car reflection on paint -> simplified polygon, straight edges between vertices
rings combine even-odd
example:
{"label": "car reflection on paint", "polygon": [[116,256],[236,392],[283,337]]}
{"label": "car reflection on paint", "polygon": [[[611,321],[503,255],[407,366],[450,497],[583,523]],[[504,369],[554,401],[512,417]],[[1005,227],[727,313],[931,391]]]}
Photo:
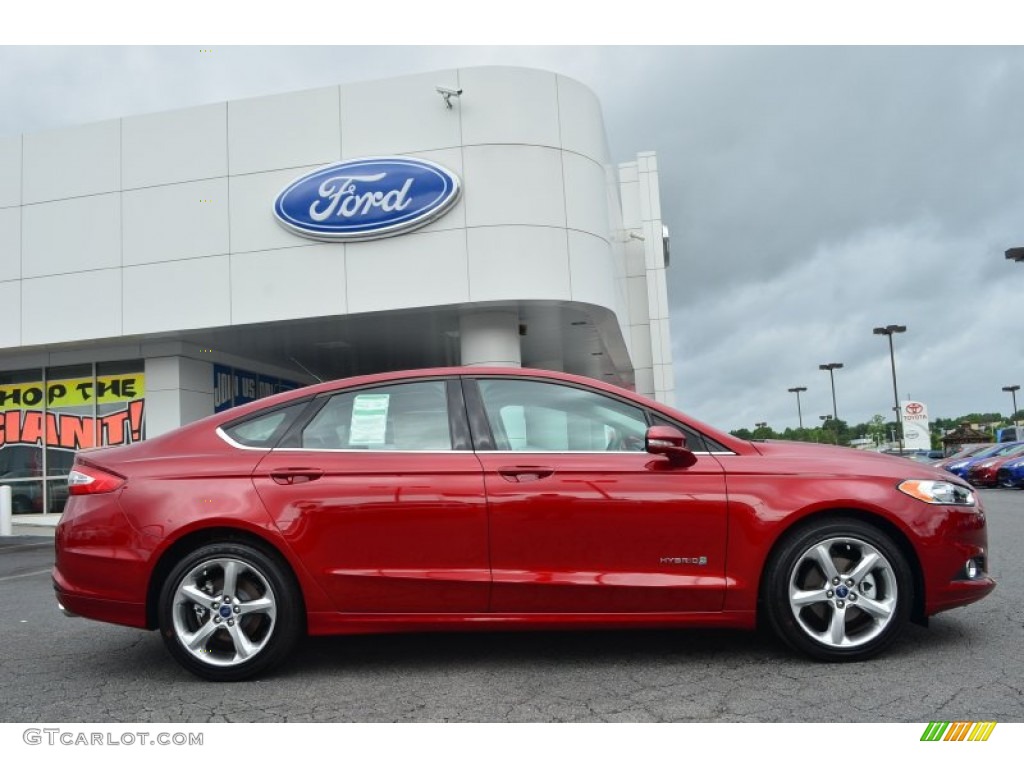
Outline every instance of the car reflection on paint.
{"label": "car reflection on paint", "polygon": [[55,589],[65,613],[159,631],[170,654],[190,672],[215,681],[239,680],[263,673],[284,660],[302,635],[433,630],[565,629],[589,627],[755,627],[762,618],[789,646],[819,660],[842,661],[870,658],[896,640],[906,623],[979,600],[991,591],[984,512],[972,489],[939,469],[850,449],[797,443],[743,441],[635,393],[579,376],[521,369],[450,368],[367,376],[317,385],[247,404],[143,442],[80,453],[69,476],[70,499],[56,534]]}

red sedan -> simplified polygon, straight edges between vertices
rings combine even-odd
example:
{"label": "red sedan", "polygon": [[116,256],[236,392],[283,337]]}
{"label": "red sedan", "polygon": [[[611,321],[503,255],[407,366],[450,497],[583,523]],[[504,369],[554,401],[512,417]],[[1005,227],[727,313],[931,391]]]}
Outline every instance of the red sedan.
{"label": "red sedan", "polygon": [[592,380],[567,374],[519,369],[450,368],[367,376],[317,385],[237,407],[141,443],[80,453],[69,476],[70,498],[56,534],[55,589],[64,612],[160,632],[171,654],[191,672],[211,680],[237,680],[259,674],[284,660],[302,635],[432,630],[609,627],[754,627],[762,615],[788,645],[821,660],[854,660],[873,656],[893,641],[907,622],[982,599],[996,584],[987,574],[986,517],[973,491],[945,472],[901,459],[828,446],[738,440],[647,398]]}

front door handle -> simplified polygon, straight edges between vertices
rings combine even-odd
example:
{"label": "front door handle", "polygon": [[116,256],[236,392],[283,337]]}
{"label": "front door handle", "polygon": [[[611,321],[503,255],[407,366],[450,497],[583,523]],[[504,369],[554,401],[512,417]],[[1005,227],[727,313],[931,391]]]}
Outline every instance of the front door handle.
{"label": "front door handle", "polygon": [[537,466],[507,466],[498,468],[498,473],[504,478],[510,482],[530,482],[546,478],[554,474],[554,469],[549,467]]}
{"label": "front door handle", "polygon": [[283,485],[289,485],[309,482],[318,479],[324,475],[323,470],[312,468],[282,468],[270,472],[270,477],[277,483]]}

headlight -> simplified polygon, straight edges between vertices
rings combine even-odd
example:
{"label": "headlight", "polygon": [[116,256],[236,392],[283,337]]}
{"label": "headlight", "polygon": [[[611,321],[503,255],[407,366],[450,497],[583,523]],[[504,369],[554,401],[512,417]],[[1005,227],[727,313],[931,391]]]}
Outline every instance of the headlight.
{"label": "headlight", "polygon": [[905,480],[897,486],[899,491],[929,504],[960,505],[969,506],[975,503],[974,493],[969,489],[959,485],[945,481],[927,480]]}

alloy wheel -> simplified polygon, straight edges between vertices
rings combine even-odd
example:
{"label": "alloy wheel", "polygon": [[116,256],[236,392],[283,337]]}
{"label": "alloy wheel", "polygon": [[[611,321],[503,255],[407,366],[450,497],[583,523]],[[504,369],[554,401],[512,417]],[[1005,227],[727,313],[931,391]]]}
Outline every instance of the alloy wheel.
{"label": "alloy wheel", "polygon": [[820,541],[807,548],[796,560],[788,578],[788,599],[791,612],[798,625],[809,638],[831,649],[854,649],[867,644],[881,635],[893,620],[899,598],[896,573],[886,556],[876,547],[860,538],[849,536],[838,536]]}
{"label": "alloy wheel", "polygon": [[253,564],[237,558],[223,557],[203,561],[188,571],[177,584],[173,597],[172,618],[174,633],[182,648],[204,664],[222,667],[232,667],[249,661],[262,652],[273,637],[277,614],[277,599],[269,581]]}

